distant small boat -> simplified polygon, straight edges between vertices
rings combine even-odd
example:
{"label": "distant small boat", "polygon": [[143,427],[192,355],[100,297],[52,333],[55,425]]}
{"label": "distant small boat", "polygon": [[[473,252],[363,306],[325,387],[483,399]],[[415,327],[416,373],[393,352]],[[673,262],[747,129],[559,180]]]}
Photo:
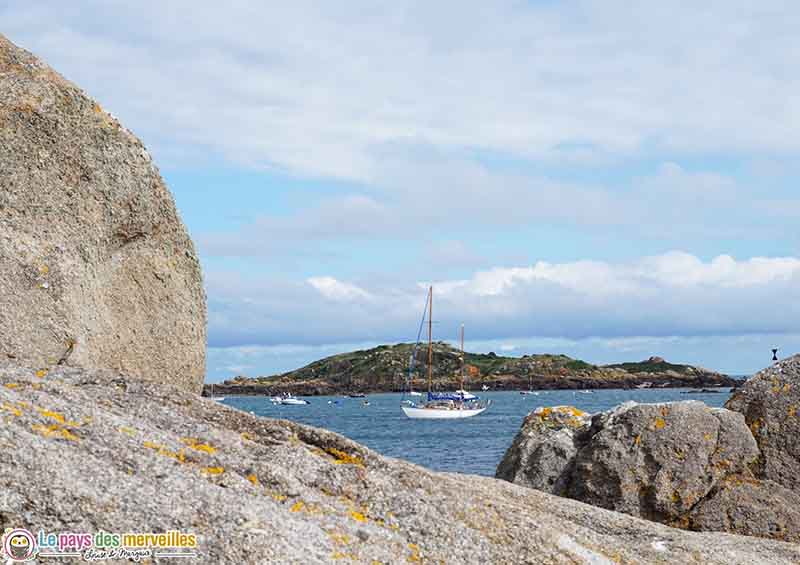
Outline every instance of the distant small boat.
{"label": "distant small boat", "polygon": [[347,396],[351,398],[365,398],[366,396],[366,394],[362,393],[351,393],[347,395]]}
{"label": "distant small boat", "polygon": [[421,392],[410,390],[407,394],[410,396],[422,396],[422,394]]}
{"label": "distant small boat", "polygon": [[653,384],[652,382],[645,382],[634,386],[638,389],[643,389],[650,388],[654,385]]}
{"label": "distant small boat", "polygon": [[532,388],[532,380],[530,374],[529,376],[529,389],[526,391],[519,391],[520,395],[533,395],[538,396],[538,392],[533,391]]}
{"label": "distant small boat", "polygon": [[484,392],[489,390],[489,387],[486,385],[482,385],[481,390],[484,391]]}
{"label": "distant small boat", "polygon": [[369,406],[370,404],[370,402],[366,400],[362,402],[362,405],[365,406]]}
{"label": "distant small boat", "polygon": [[285,405],[306,405],[310,404],[309,401],[291,396],[281,399],[280,404]]}
{"label": "distant small boat", "polygon": [[307,400],[298,398],[290,394],[284,394],[286,395],[271,397],[270,399],[273,404],[288,405],[306,405],[311,403]]}

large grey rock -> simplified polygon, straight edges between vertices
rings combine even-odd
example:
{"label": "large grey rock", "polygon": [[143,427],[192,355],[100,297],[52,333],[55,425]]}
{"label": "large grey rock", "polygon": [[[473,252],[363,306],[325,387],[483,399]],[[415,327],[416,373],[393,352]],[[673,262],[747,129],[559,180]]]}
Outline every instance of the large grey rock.
{"label": "large grey rock", "polygon": [[167,380],[199,393],[205,372],[206,305],[198,259],[170,194],[142,143],[92,100],[50,68],[0,35],[0,357],[43,368],[60,362],[78,366],[114,368],[149,379]]}
{"label": "large grey rock", "polygon": [[573,469],[575,456],[590,423],[590,415],[570,406],[539,407],[527,416],[520,430],[498,466],[495,476],[504,480],[557,495],[565,495]]}
{"label": "large grey rock", "polygon": [[702,531],[725,531],[748,535],[795,541],[800,540],[800,495],[773,482],[757,480],[747,476],[733,476],[727,478],[713,489],[711,493],[692,510],[689,516],[689,528]]}
{"label": "large grey rock", "polygon": [[777,485],[755,479],[749,469],[758,460],[758,448],[741,415],[728,410],[711,408],[700,402],[688,402],[642,405],[631,402],[588,419],[569,407],[541,408],[529,415],[497,470],[496,476],[515,483],[613,510],[686,529],[725,531],[795,541],[800,541],[800,501],[800,497]]}
{"label": "large grey rock", "polygon": [[598,506],[665,523],[677,523],[725,477],[737,473],[746,473],[749,464],[757,459],[758,449],[740,414],[721,409],[710,408],[702,402],[689,401],[663,404],[641,404],[627,403],[612,411],[596,415],[592,420],[591,440],[576,454],[575,467],[568,493],[570,497]]}
{"label": "large grey rock", "polygon": [[489,478],[431,472],[411,464],[387,458],[333,433],[284,421],[257,418],[173,387],[111,373],[59,367],[41,379],[32,370],[0,366],[0,527],[24,526],[58,531],[183,530],[197,533],[201,563],[322,563],[349,560],[360,563],[564,563],[574,564],[651,563],[786,564],[800,562],[800,546],[753,538],[682,531]]}
{"label": "large grey rock", "polygon": [[748,425],[759,446],[761,453],[756,473],[761,478],[767,479],[800,493],[800,412],[800,355],[796,355],[779,362],[753,376],[742,386],[736,389],[725,407],[743,414]]}

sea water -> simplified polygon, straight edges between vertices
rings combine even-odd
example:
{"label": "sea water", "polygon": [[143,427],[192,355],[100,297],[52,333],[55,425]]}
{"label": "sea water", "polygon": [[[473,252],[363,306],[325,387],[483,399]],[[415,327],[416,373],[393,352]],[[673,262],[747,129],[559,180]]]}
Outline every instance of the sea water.
{"label": "sea water", "polygon": [[488,410],[472,418],[453,420],[416,420],[407,418],[400,409],[401,395],[392,393],[367,395],[368,405],[364,405],[364,399],[335,396],[305,397],[311,404],[297,406],[273,405],[268,397],[227,397],[222,403],[261,416],[286,419],[335,431],[384,455],[407,460],[434,470],[493,476],[497,465],[519,429],[526,415],[539,406],[571,405],[590,413],[606,410],[629,400],[646,403],[692,400],[700,400],[713,407],[721,407],[730,396],[729,389],[725,388],[718,393],[704,393],[686,394],[689,389],[597,390],[587,394],[579,391],[539,391],[538,395],[522,395],[517,392],[495,392],[475,393],[492,402]]}

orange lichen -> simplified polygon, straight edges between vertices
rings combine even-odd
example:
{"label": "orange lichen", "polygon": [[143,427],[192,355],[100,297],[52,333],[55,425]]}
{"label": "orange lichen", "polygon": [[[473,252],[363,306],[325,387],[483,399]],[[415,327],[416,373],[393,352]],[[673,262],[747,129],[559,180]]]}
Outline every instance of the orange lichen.
{"label": "orange lichen", "polygon": [[360,467],[364,467],[364,463],[362,459],[354,455],[351,455],[345,452],[335,448],[329,448],[325,450],[327,453],[335,458],[334,463],[339,464],[355,465]]}
{"label": "orange lichen", "polygon": [[202,473],[207,475],[216,476],[220,475],[224,473],[224,468],[222,467],[206,467],[201,470]]}
{"label": "orange lichen", "polygon": [[247,476],[247,480],[251,482],[254,486],[258,487],[260,484],[258,478],[255,474],[251,474]]}
{"label": "orange lichen", "polygon": [[787,413],[788,417],[795,417],[796,413],[796,407],[793,405],[792,404],[789,408]]}
{"label": "orange lichen", "polygon": [[80,439],[75,435],[73,433],[57,424],[46,426],[39,424],[34,424],[31,426],[32,430],[47,438],[54,436],[73,441],[77,441]]}
{"label": "orange lichen", "polygon": [[254,439],[253,435],[248,432],[242,432],[240,436],[242,440],[254,441]]}
{"label": "orange lichen", "polygon": [[14,389],[19,387],[21,385],[18,383],[5,383],[4,386],[9,389]]}
{"label": "orange lichen", "polygon": [[206,443],[201,443],[200,440],[194,438],[190,438],[182,438],[181,441],[183,443],[193,450],[204,452],[210,454],[214,454],[218,449]]}
{"label": "orange lichen", "polygon": [[36,371],[35,375],[39,378],[44,378],[47,374],[47,370],[43,369],[39,369],[41,370]]}
{"label": "orange lichen", "polygon": [[637,435],[634,439],[634,445],[638,446],[641,442],[641,434],[637,434]]}
{"label": "orange lichen", "polygon": [[118,427],[118,431],[122,433],[126,434],[130,436],[135,436],[136,434],[136,430],[132,428],[122,426],[124,427]]}
{"label": "orange lichen", "polygon": [[412,563],[421,562],[420,550],[418,546],[413,543],[409,543],[407,547],[411,550],[411,554],[407,557],[407,561]]}
{"label": "orange lichen", "polygon": [[295,513],[303,511],[305,507],[305,503],[302,501],[297,501],[291,506],[290,511],[291,512]]}
{"label": "orange lichen", "polygon": [[654,425],[655,429],[662,429],[665,427],[666,423],[664,419],[658,416],[655,420]]}

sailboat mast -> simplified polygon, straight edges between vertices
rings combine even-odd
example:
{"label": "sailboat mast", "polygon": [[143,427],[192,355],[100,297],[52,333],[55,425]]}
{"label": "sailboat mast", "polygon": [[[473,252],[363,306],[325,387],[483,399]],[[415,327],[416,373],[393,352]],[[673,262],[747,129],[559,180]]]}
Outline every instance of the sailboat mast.
{"label": "sailboat mast", "polygon": [[464,385],[464,372],[465,364],[464,341],[464,325],[462,322],[461,327],[461,390],[465,390]]}
{"label": "sailboat mast", "polygon": [[428,349],[428,370],[429,392],[433,391],[432,390],[432,360],[433,356],[432,341],[432,285],[429,289],[429,304],[428,327],[429,346]]}

